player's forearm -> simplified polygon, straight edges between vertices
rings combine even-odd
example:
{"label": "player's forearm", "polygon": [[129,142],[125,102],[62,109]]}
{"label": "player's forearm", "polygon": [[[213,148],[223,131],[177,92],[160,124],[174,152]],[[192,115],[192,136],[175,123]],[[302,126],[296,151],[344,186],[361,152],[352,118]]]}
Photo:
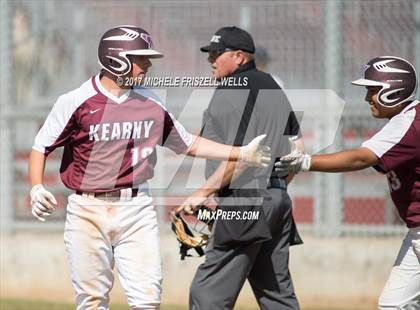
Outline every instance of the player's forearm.
{"label": "player's forearm", "polygon": [[329,154],[316,155],[312,156],[310,171],[331,172],[340,172],[355,171],[364,169],[378,164],[378,159],[374,153],[369,150],[365,148],[361,148],[357,149],[345,151]]}
{"label": "player's forearm", "polygon": [[289,184],[291,183],[295,176],[295,174],[290,173],[289,175],[285,177],[286,183]]}
{"label": "player's forearm", "polygon": [[30,154],[28,172],[29,170],[29,178],[32,186],[39,184],[42,184],[43,180],[44,171],[46,158],[44,154],[33,149],[32,150]]}
{"label": "player's forearm", "polygon": [[233,181],[247,168],[246,164],[242,163],[226,162],[222,162],[218,167],[215,172],[211,175],[199,190],[199,191],[203,196],[207,197],[211,195],[220,189],[229,184]]}
{"label": "player's forearm", "polygon": [[221,144],[208,139],[197,136],[194,136],[194,141],[187,153],[187,155],[191,156],[204,158],[217,160],[221,160],[225,161],[227,160],[236,161],[241,159],[241,154],[240,147],[234,147],[227,145]]}

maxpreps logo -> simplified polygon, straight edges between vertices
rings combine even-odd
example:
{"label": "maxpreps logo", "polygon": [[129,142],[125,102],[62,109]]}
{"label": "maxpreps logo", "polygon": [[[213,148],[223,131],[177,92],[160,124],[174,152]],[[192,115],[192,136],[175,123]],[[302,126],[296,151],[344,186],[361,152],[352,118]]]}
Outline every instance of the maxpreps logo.
{"label": "maxpreps logo", "polygon": [[197,215],[198,220],[202,221],[206,223],[212,222],[216,220],[245,220],[243,221],[252,220],[259,220],[259,210],[252,211],[232,210],[223,210],[221,209],[213,210],[206,208],[200,208]]}

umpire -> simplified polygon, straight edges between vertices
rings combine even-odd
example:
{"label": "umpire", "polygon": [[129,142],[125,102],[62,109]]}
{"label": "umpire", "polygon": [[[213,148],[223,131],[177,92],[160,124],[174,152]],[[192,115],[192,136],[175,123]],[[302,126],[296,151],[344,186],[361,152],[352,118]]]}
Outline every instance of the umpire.
{"label": "umpire", "polygon": [[[218,200],[219,208],[227,212],[239,211],[243,214],[258,213],[258,219],[239,217],[233,219],[217,218],[214,226],[212,238],[206,249],[206,258],[204,263],[199,266],[190,288],[190,310],[204,310],[233,309],[244,282],[248,279],[261,309],[279,310],[286,309],[299,309],[288,267],[290,244],[302,243],[297,233],[292,214],[292,204],[286,190],[289,176],[277,176],[273,170],[273,163],[268,169],[257,169],[239,164],[207,160],[206,165],[206,183],[185,201],[178,211],[193,212],[204,199],[214,193]],[[243,145],[262,132],[268,134],[265,143],[271,147],[274,159],[289,151],[287,136],[299,136],[299,125],[285,94],[271,76],[256,69],[254,59],[255,49],[253,39],[249,33],[237,27],[224,27],[216,32],[209,45],[201,48],[202,52],[208,53],[208,58],[213,70],[213,77],[220,81],[208,107],[203,116],[203,127],[201,135],[218,142],[235,145]]]}

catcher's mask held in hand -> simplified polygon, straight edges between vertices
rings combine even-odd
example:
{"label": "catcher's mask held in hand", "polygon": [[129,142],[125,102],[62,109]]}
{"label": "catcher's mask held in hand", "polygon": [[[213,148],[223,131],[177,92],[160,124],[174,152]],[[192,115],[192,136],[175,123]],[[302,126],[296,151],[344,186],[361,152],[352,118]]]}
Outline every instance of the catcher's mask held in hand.
{"label": "catcher's mask held in hand", "polygon": [[[185,256],[193,256],[187,253],[190,249],[194,249],[199,256],[203,256],[204,252],[203,248],[208,244],[210,232],[211,232],[213,221],[211,220],[203,222],[201,229],[197,229],[198,224],[199,220],[195,218],[195,225],[189,225],[187,221],[181,213],[177,214],[173,212],[171,213],[172,219],[171,227],[176,236],[176,237],[180,244],[180,250],[181,260],[184,260]],[[210,212],[212,210],[204,206],[200,208],[206,210]],[[208,233],[203,231],[207,225]],[[197,217],[198,211],[191,216]]]}

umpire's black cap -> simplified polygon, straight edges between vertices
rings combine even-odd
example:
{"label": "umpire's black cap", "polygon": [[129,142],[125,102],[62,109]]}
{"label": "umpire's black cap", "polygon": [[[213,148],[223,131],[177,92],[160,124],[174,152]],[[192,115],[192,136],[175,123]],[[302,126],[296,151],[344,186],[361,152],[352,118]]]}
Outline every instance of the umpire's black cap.
{"label": "umpire's black cap", "polygon": [[203,52],[213,52],[222,51],[228,49],[245,51],[254,54],[255,50],[254,42],[252,36],[246,31],[234,26],[229,27],[224,27],[218,30],[213,36],[210,41],[210,45],[204,46],[199,49]]}

